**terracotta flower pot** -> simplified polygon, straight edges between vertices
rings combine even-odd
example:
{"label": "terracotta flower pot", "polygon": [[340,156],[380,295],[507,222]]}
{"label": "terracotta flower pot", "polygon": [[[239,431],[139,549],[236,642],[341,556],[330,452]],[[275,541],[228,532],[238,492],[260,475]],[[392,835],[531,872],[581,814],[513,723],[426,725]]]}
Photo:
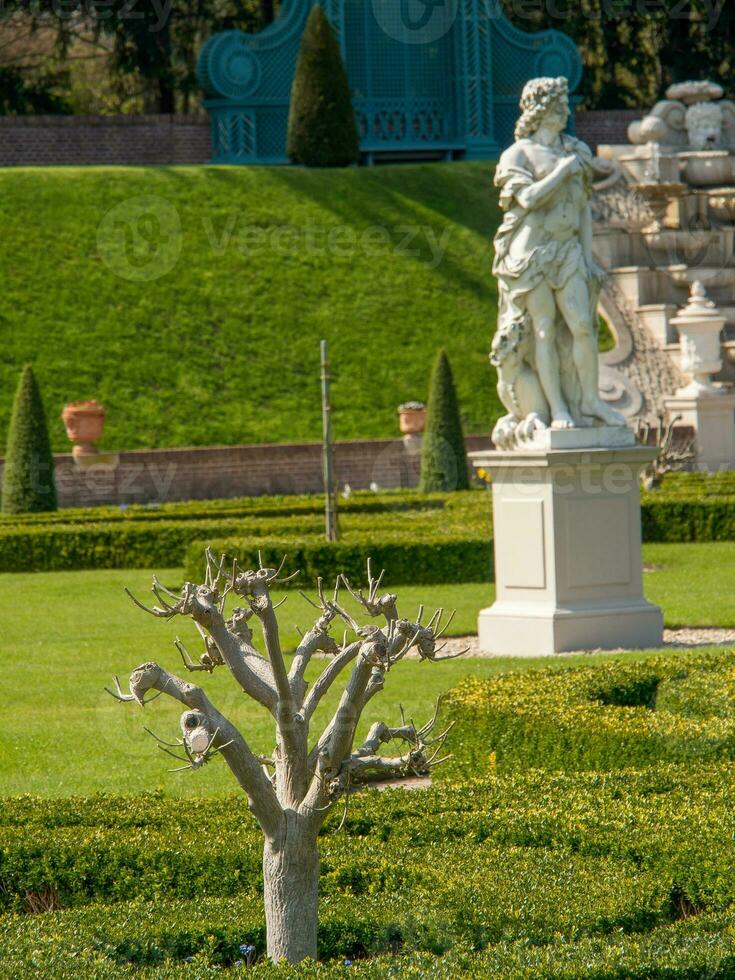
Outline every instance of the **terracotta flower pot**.
{"label": "terracotta flower pot", "polygon": [[424,431],[426,420],[426,407],[419,403],[407,403],[409,404],[399,406],[399,427],[401,432],[405,435],[414,435],[422,433]]}
{"label": "terracotta flower pot", "polygon": [[85,402],[68,404],[63,408],[62,417],[68,438],[74,443],[73,452],[74,456],[88,455],[97,453],[95,442],[102,436],[105,422],[105,408],[95,400]]}

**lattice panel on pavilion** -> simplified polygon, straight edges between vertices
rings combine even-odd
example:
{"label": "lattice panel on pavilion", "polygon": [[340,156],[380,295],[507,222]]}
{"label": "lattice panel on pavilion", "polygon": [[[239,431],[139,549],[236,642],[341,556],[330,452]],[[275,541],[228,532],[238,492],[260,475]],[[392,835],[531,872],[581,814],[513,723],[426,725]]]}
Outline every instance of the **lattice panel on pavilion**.
{"label": "lattice panel on pavilion", "polygon": [[[520,91],[526,80],[540,74],[568,75],[573,90],[581,78],[581,61],[572,40],[556,30],[527,34],[509,24],[493,0],[323,0],[324,8],[336,31],[348,72],[362,149],[370,158],[382,151],[408,154],[431,150],[439,155],[490,159],[511,141]],[[286,134],[290,89],[304,26],[314,0],[283,0],[280,17],[259,35],[230,30],[213,36],[202,46],[197,73],[213,120],[213,161],[227,163],[286,163]]]}

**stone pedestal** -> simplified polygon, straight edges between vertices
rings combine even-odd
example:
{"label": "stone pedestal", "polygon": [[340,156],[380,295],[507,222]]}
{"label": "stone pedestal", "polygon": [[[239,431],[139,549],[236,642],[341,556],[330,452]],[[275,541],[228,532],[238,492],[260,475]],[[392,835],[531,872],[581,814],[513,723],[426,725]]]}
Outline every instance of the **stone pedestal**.
{"label": "stone pedestal", "polygon": [[629,445],[617,448],[531,448],[527,450],[472,452],[472,465],[492,476],[496,597],[495,605],[481,611],[478,624],[481,649],[501,655],[536,656],[575,650],[658,647],[662,640],[662,611],[643,599],[639,475],[657,450]]}
{"label": "stone pedestal", "polygon": [[694,431],[696,457],[695,464],[697,469],[712,472],[735,469],[735,391],[727,389],[693,390],[683,389],[663,401],[669,419],[680,417],[677,426],[691,427]]}

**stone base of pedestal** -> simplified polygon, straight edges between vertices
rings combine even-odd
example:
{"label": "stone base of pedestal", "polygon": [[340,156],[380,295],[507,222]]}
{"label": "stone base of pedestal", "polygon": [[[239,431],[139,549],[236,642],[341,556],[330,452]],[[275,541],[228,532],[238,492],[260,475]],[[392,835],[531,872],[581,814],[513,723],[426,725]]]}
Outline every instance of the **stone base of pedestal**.
{"label": "stone base of pedestal", "polygon": [[544,656],[562,652],[599,650],[656,648],[661,645],[663,624],[661,610],[642,599],[626,603],[606,605],[581,604],[564,608],[553,606],[525,607],[521,613],[515,603],[497,603],[481,611],[478,618],[479,649],[498,655],[515,656]]}
{"label": "stone base of pedestal", "polygon": [[669,418],[681,417],[677,425],[693,428],[695,434],[696,468],[713,472],[735,469],[735,392],[731,389],[698,389],[693,385],[688,389],[683,389],[663,401]]}
{"label": "stone base of pedestal", "polygon": [[661,611],[643,598],[639,482],[639,473],[656,454],[653,448],[635,447],[576,450],[532,450],[472,453],[472,463],[492,477],[496,603],[480,613],[478,624],[480,648],[491,653],[516,656],[538,656],[576,650],[656,647],[662,643],[663,626]]}

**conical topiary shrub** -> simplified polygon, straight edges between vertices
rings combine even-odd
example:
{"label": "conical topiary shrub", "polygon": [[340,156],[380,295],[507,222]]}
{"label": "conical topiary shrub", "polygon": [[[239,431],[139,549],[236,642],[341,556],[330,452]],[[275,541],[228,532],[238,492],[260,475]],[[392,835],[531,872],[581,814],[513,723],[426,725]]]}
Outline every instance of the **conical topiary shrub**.
{"label": "conical topiary shrub", "polygon": [[2,499],[2,512],[10,514],[57,510],[57,499],[52,455],[45,414],[40,392],[31,366],[27,365],[23,370],[15,396],[12,412],[6,452],[3,478]]}
{"label": "conical topiary shrub", "polygon": [[445,351],[440,349],[433,368],[428,402],[426,426],[424,431],[421,467],[420,488],[422,492],[448,491],[469,489],[466,452],[456,393],[449,361]]}
{"label": "conical topiary shrub", "polygon": [[311,10],[302,38],[300,52],[292,87],[288,127],[287,154],[293,162],[312,167],[347,166],[357,161],[359,153],[359,142],[347,75],[336,36],[321,6],[316,5]]}

